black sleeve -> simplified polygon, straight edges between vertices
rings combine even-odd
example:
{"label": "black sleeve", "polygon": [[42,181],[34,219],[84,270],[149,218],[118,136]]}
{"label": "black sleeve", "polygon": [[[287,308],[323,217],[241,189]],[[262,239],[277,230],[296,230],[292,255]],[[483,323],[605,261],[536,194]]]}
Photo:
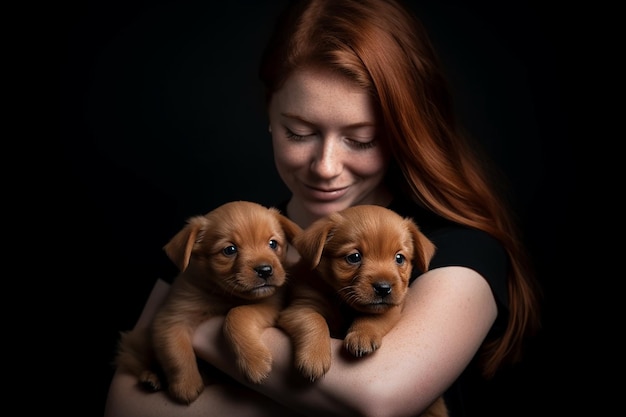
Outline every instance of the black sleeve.
{"label": "black sleeve", "polygon": [[[394,200],[388,207],[401,215],[413,219],[422,231],[435,245],[437,249],[428,269],[433,269],[446,266],[463,266],[473,269],[486,279],[499,306],[508,310],[508,272],[509,264],[508,255],[499,241],[487,233],[479,230],[466,227],[443,218],[406,198],[401,197]],[[413,281],[421,271],[414,271]]]}
{"label": "black sleeve", "polygon": [[507,287],[508,267],[508,256],[499,241],[483,231],[459,226],[451,226],[434,231],[428,236],[433,242],[437,248],[436,252],[430,264],[429,269],[433,269],[446,266],[463,266],[473,269],[486,279],[498,303],[508,309],[508,291]]}

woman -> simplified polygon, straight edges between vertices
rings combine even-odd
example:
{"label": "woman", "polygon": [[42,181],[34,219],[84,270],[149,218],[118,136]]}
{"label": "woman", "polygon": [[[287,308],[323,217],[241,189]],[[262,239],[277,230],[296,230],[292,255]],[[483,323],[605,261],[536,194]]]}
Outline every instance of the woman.
{"label": "woman", "polygon": [[[269,123],[277,170],[292,196],[278,207],[303,228],[327,214],[358,204],[378,204],[413,218],[438,248],[428,271],[413,278],[402,319],[376,354],[353,363],[340,356],[341,340],[333,340],[334,354],[331,368],[322,380],[308,384],[293,384],[292,348],[286,334],[274,328],[263,335],[274,356],[273,372],[262,385],[249,385],[239,373],[221,337],[221,318],[205,322],[195,334],[194,345],[199,357],[226,373],[224,384],[209,385],[197,400],[188,406],[175,404],[162,392],[151,394],[140,391],[131,375],[115,374],[107,402],[106,416],[139,415],[378,415],[418,415],[443,393],[451,416],[470,416],[482,412],[473,391],[479,383],[520,358],[525,339],[539,327],[537,291],[509,210],[490,179],[495,178],[456,123],[446,82],[427,34],[411,13],[395,0],[308,0],[291,2],[278,21],[261,63],[260,76],[266,88]],[[159,279],[136,326],[146,326],[170,286]]]}

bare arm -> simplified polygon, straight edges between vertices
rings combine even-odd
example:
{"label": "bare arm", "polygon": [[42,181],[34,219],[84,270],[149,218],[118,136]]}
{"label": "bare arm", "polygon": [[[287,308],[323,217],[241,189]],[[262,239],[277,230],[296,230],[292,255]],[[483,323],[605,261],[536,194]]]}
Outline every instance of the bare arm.
{"label": "bare arm", "polygon": [[[322,380],[311,384],[296,377],[292,364],[291,344],[286,335],[277,328],[265,331],[264,340],[271,347],[274,357],[274,367],[269,379],[260,385],[249,385],[255,390],[293,409],[308,415],[411,416],[422,411],[448,388],[472,359],[496,318],[497,310],[493,295],[486,281],[475,271],[462,267],[445,267],[428,272],[416,280],[411,287],[401,322],[384,338],[382,347],[371,356],[355,360],[347,358],[341,352],[341,341],[334,339],[332,367]],[[201,326],[196,333],[194,343],[198,355],[244,383],[237,371],[221,336],[221,319],[212,319]]]}
{"label": "bare arm", "polygon": [[[229,382],[222,384],[216,384],[206,387],[200,397],[189,406],[179,404],[171,400],[165,392],[149,393],[139,388],[136,377],[125,373],[115,372],[110,385],[105,407],[104,417],[131,417],[150,416],[155,417],[162,416],[166,417],[177,416],[212,416],[216,415],[235,416],[273,417],[279,415],[289,415],[284,413],[285,409],[266,397],[238,384]],[[169,291],[170,286],[164,280],[158,280],[153,289],[136,324],[137,328],[148,326]]]}
{"label": "bare arm", "polygon": [[137,386],[135,377],[128,374],[116,373],[110,386],[105,413],[105,417],[132,417],[149,416],[156,417],[160,416],[167,417],[178,416],[182,417],[193,416],[203,417],[218,416],[256,417],[297,416],[296,413],[289,414],[286,409],[261,394],[235,383],[223,384],[215,384],[207,386],[198,398],[189,405],[179,404],[169,398],[165,391],[150,393],[143,391]]}

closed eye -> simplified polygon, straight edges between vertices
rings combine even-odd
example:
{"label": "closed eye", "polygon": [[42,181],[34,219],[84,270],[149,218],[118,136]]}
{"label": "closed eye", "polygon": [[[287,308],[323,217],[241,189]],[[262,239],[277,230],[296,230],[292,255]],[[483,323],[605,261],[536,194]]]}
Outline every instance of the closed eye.
{"label": "closed eye", "polygon": [[[370,140],[366,142],[348,138],[343,139],[347,142],[348,146],[354,149],[361,150],[365,150],[373,148],[377,146],[377,140]],[[303,141],[308,137],[316,135],[316,133],[300,134],[296,133],[289,129],[285,128],[285,135],[289,141],[299,142]]]}
{"label": "closed eye", "polygon": [[286,131],[285,135],[289,140],[297,142],[305,140],[303,139],[314,134],[301,135],[297,134],[294,132],[288,129],[286,129]]}
{"label": "closed eye", "polygon": [[348,138],[349,146],[351,147],[360,150],[370,149],[376,146],[377,144],[376,140],[372,140],[367,142],[362,142],[357,140],[349,139]]}

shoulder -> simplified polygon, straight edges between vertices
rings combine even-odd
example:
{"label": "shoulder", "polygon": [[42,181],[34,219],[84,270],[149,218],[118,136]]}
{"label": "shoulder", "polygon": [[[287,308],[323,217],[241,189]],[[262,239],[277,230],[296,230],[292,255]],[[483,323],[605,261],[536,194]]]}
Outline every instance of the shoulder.
{"label": "shoulder", "polygon": [[394,202],[388,207],[401,215],[413,219],[423,232],[436,245],[436,252],[429,266],[429,270],[449,266],[460,266],[472,269],[479,273],[489,284],[498,303],[504,306],[508,306],[508,293],[507,284],[509,268],[509,261],[507,253],[501,243],[486,232],[461,225],[448,220],[414,203],[403,200]]}
{"label": "shoulder", "polygon": [[483,231],[458,225],[451,225],[433,230],[426,234],[434,243],[437,248],[429,269],[445,266],[467,266],[477,270],[489,281],[499,275],[506,275],[508,271],[508,256],[502,244],[495,238]]}

